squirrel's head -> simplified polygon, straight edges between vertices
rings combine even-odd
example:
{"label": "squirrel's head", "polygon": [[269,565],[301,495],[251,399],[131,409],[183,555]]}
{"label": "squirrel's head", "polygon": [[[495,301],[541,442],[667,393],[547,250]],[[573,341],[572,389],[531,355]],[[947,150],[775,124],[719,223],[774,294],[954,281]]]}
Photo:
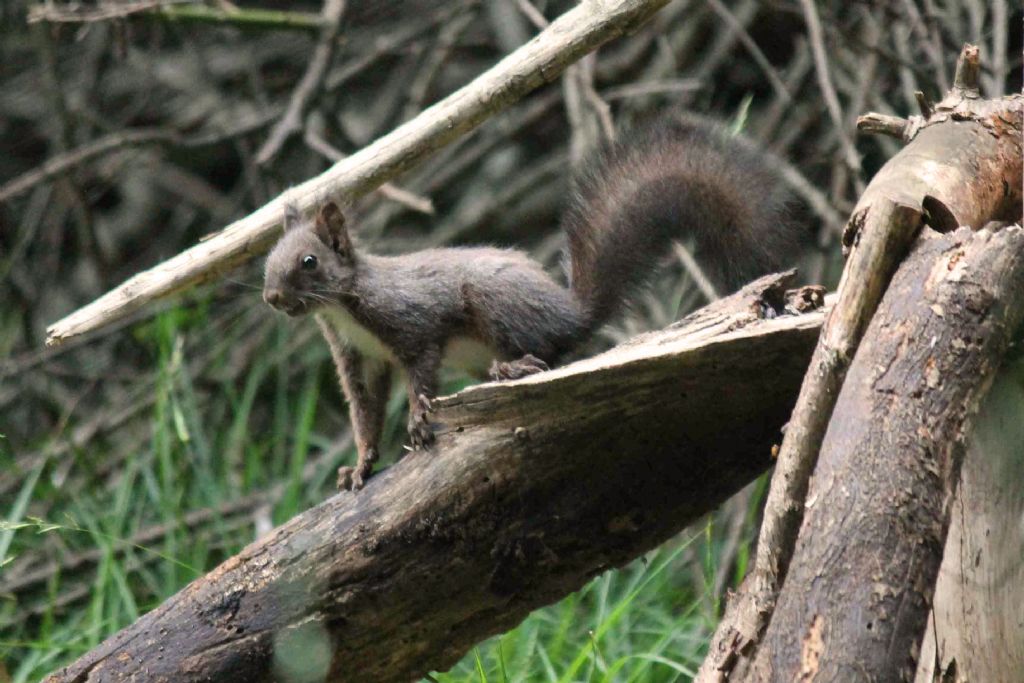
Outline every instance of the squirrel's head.
{"label": "squirrel's head", "polygon": [[266,260],[263,299],[271,306],[292,316],[302,315],[336,301],[339,296],[350,291],[355,275],[355,258],[343,215],[337,203],[329,202],[320,207],[312,221],[305,220],[294,206],[287,206],[285,212],[285,233],[269,254]]}

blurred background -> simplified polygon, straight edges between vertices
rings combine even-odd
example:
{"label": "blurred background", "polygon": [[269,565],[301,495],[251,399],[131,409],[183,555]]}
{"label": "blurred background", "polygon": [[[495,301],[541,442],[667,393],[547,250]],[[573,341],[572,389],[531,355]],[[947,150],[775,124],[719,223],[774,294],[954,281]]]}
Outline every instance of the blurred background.
{"label": "blurred background", "polygon": [[[477,76],[574,4],[563,0],[348,1],[331,56],[298,130],[275,149],[266,147],[318,45],[323,23],[319,2],[11,2],[0,6],[0,517],[0,681],[33,681],[84,652],[268,530],[333,493],[335,468],[355,460],[345,411],[326,349],[312,320],[285,320],[260,301],[261,261],[99,332],[52,349],[44,348],[45,327],[140,271],[154,266],[396,127]],[[841,270],[838,235],[864,184],[899,147],[895,140],[856,137],[855,118],[867,110],[896,115],[917,113],[916,90],[937,101],[948,87],[963,42],[982,46],[984,95],[1021,90],[1021,8],[1003,0],[843,1],[675,0],[637,32],[608,44],[566,77],[538,90],[358,204],[353,225],[364,246],[387,254],[457,242],[516,245],[557,271],[562,238],[558,225],[574,172],[590,150],[660,111],[689,111],[730,125],[772,153],[798,200],[793,215],[807,223],[813,245],[801,258],[802,280],[834,286]],[[696,527],[626,568],[607,573],[561,603],[536,612],[516,630],[481,644],[440,681],[686,681],[696,671],[728,590],[744,575],[766,482],[762,478]],[[708,301],[681,257],[628,317],[605,330],[589,352],[646,329],[661,327]],[[404,395],[396,390],[389,408],[383,464],[392,463],[404,440]],[[449,375],[443,390],[458,390],[468,378]]]}

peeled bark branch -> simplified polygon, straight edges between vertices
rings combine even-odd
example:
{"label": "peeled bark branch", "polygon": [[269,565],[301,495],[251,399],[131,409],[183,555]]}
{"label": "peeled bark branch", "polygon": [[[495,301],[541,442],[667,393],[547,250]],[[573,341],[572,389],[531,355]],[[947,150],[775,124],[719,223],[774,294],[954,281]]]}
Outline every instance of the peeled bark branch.
{"label": "peeled bark branch", "polygon": [[646,335],[599,356],[513,383],[481,385],[437,401],[438,443],[431,452],[412,455],[371,479],[364,491],[336,495],[252,545],[62,671],[48,681],[266,681],[299,664],[316,680],[403,682],[455,663],[477,640],[514,626],[532,610],[567,595],[598,573],[623,564],[659,544],[719,504],[771,465],[771,448],[792,405],[823,316],[821,311],[760,321],[758,314],[766,304],[781,310],[783,277],[771,276],[661,332]]}
{"label": "peeled bark branch", "polygon": [[666,4],[669,0],[605,0],[601,2],[582,2],[559,18],[540,34],[464,87],[380,139],[339,162],[320,175],[290,189],[255,212],[156,267],[133,276],[127,282],[47,328],[47,345],[53,345],[112,323],[157,300],[218,277],[226,271],[266,251],[279,233],[286,200],[306,212],[325,196],[332,196],[343,202],[351,201],[412,167],[438,149],[456,139],[535,88],[556,78],[566,67],[605,42],[634,29]]}

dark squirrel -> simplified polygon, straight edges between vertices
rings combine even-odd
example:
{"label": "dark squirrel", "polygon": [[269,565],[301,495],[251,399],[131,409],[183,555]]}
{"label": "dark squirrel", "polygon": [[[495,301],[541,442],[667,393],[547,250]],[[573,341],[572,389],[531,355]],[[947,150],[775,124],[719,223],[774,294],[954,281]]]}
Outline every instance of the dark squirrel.
{"label": "dark squirrel", "polygon": [[704,271],[722,290],[732,290],[758,276],[779,269],[796,256],[802,229],[787,215],[790,196],[777,173],[757,149],[717,128],[667,119],[602,152],[576,181],[575,196],[562,221],[567,237],[568,288],[556,282],[541,265],[519,250],[480,247],[432,249],[396,256],[375,256],[354,247],[341,210],[331,201],[320,207],[313,220],[304,220],[294,208],[286,209],[284,234],[266,261],[264,300],[290,316],[314,313],[330,348],[349,407],[359,457],[356,467],[339,469],[339,488],[360,489],[369,476],[376,460],[393,364],[405,370],[410,411],[408,429],[413,448],[425,448],[434,438],[427,418],[442,362],[478,372],[493,360],[492,379],[516,378],[544,370],[585,341],[649,279],[675,239],[691,238]]}

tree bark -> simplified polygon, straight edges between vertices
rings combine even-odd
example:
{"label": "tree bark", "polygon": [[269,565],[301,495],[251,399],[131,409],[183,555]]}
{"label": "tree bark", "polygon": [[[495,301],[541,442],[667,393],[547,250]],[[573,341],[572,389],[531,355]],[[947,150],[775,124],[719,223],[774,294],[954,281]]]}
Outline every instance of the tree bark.
{"label": "tree bark", "polygon": [[836,404],[807,499],[805,517],[785,584],[749,680],[880,681],[913,680],[941,558],[970,422],[1024,316],[1024,230],[1015,225],[996,232],[962,230],[921,240],[894,278],[864,338]]}
{"label": "tree bark", "polygon": [[872,205],[863,236],[845,268],[836,303],[825,321],[790,419],[778,458],[767,500],[753,568],[727,609],[713,635],[707,656],[696,678],[702,683],[724,681],[735,666],[742,672],[751,646],[759,640],[771,616],[776,597],[787,570],[800,527],[809,480],[839,392],[864,331],[909,244],[921,226],[921,211],[913,207],[882,200]]}
{"label": "tree bark", "polygon": [[[261,681],[285,677],[340,681],[404,681],[454,664],[476,641],[515,625],[532,610],[576,590],[596,574],[637,557],[714,508],[771,464],[771,449],[792,406],[823,317],[821,311],[759,320],[762,310],[782,311],[784,276],[769,276],[662,332],[643,336],[602,355],[516,382],[478,386],[437,402],[438,442],[432,452],[415,454],[375,477],[357,494],[343,493],[302,514],[251,546],[52,677],[48,681]],[[788,303],[798,309],[820,299],[820,291],[804,289]]]}

